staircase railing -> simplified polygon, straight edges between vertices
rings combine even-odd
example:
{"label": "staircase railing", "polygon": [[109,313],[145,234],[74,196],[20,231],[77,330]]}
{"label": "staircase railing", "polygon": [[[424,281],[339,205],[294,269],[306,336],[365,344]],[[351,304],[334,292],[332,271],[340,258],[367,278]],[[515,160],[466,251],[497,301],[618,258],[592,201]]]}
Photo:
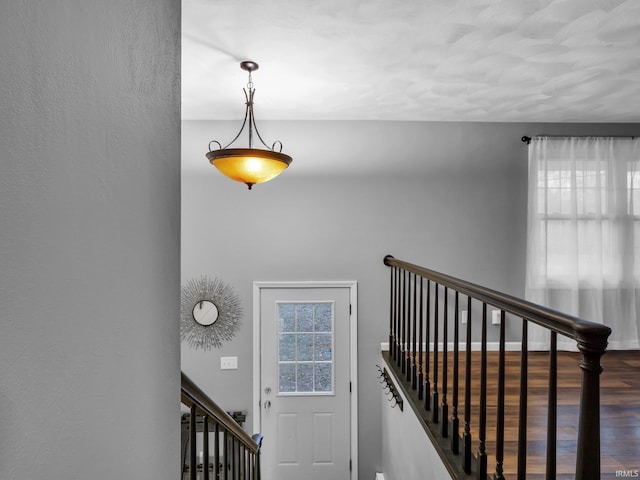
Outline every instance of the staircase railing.
{"label": "staircase railing", "polygon": [[[504,479],[505,417],[505,332],[508,313],[510,322],[521,320],[517,458],[517,478],[527,478],[528,326],[533,323],[550,331],[548,396],[545,479],[556,479],[557,405],[557,334],[576,340],[581,356],[581,383],[575,471],[575,479],[596,480],[600,478],[600,358],[604,353],[611,330],[606,326],[589,322],[456,278],[396,259],[389,255],[383,261],[390,269],[389,363],[410,393],[410,400],[421,409],[421,415],[436,449],[454,478],[464,478],[473,474],[478,480],[487,478],[489,452],[486,448],[488,410],[495,411],[495,466],[494,479]],[[497,381],[489,385],[497,391],[488,398],[487,370],[487,304],[500,310],[499,343]],[[474,406],[476,432],[471,427],[472,326],[480,323],[479,367],[474,365],[474,372],[479,374],[478,405]],[[474,307],[482,313],[479,323],[471,318]],[[466,326],[458,316],[462,307],[467,313]],[[472,452],[472,439],[477,436],[477,452]],[[464,379],[458,379],[460,369],[464,370]],[[465,343],[463,356],[458,346]],[[464,356],[464,364],[460,366],[459,357]],[[449,308],[453,302],[453,319]],[[446,385],[450,376],[453,385]],[[458,398],[461,390],[465,398]],[[458,411],[462,404],[465,412]]]}
{"label": "staircase railing", "polygon": [[[262,434],[249,436],[234,419],[214,402],[182,372],[181,402],[191,410],[183,416],[182,478],[192,480],[260,480],[260,452],[262,441]],[[199,433],[203,454],[198,459],[197,443]],[[209,445],[212,437],[214,445]]]}

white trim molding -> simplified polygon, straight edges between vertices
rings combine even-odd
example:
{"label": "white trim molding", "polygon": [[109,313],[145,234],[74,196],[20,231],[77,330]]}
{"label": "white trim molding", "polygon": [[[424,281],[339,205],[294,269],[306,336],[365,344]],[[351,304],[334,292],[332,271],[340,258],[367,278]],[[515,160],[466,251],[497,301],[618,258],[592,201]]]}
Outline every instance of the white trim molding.
{"label": "white trim molding", "polygon": [[[505,342],[505,351],[521,351],[521,342]],[[499,342],[487,342],[487,351],[499,351]],[[481,351],[481,342],[471,342],[471,351]],[[381,342],[381,351],[389,351],[389,342]],[[449,352],[453,352],[454,346],[454,342],[447,342],[447,349]],[[459,342],[459,350],[462,351],[466,349],[466,342]],[[443,352],[443,343],[439,341],[438,346],[440,352]],[[426,343],[423,343],[422,348],[422,352],[426,351]],[[433,343],[430,343],[429,351],[433,351]]]}

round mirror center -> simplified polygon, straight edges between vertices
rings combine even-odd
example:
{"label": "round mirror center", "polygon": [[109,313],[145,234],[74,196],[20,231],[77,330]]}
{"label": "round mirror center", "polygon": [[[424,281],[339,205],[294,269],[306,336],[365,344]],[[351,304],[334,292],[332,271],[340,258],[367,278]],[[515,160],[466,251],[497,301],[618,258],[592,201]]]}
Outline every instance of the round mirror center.
{"label": "round mirror center", "polygon": [[213,302],[206,300],[202,300],[195,304],[193,311],[193,316],[195,321],[199,324],[205,326],[211,325],[217,321],[219,314],[217,306]]}

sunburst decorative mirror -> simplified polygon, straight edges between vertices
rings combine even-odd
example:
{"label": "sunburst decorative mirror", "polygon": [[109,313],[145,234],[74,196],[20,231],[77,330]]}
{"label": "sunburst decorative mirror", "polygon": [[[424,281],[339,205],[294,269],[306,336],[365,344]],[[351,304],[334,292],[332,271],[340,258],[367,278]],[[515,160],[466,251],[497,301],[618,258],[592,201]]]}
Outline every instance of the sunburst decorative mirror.
{"label": "sunburst decorative mirror", "polygon": [[239,298],[235,293],[233,288],[217,278],[211,279],[206,276],[188,280],[181,288],[181,341],[186,341],[189,346],[209,350],[220,347],[223,341],[229,341],[234,337],[242,312]]}

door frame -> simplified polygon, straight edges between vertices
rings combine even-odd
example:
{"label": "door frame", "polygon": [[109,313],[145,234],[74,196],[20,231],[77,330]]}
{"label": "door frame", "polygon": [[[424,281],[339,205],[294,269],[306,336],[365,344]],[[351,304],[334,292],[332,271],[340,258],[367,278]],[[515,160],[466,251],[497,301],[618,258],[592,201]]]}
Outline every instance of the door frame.
{"label": "door frame", "polygon": [[261,290],[266,289],[293,289],[348,288],[350,305],[349,328],[349,352],[351,394],[350,395],[350,450],[351,466],[350,479],[358,479],[358,390],[357,365],[357,281],[255,281],[253,285],[253,432],[261,432],[261,417],[262,411],[260,403],[261,382],[261,331],[260,312]]}

